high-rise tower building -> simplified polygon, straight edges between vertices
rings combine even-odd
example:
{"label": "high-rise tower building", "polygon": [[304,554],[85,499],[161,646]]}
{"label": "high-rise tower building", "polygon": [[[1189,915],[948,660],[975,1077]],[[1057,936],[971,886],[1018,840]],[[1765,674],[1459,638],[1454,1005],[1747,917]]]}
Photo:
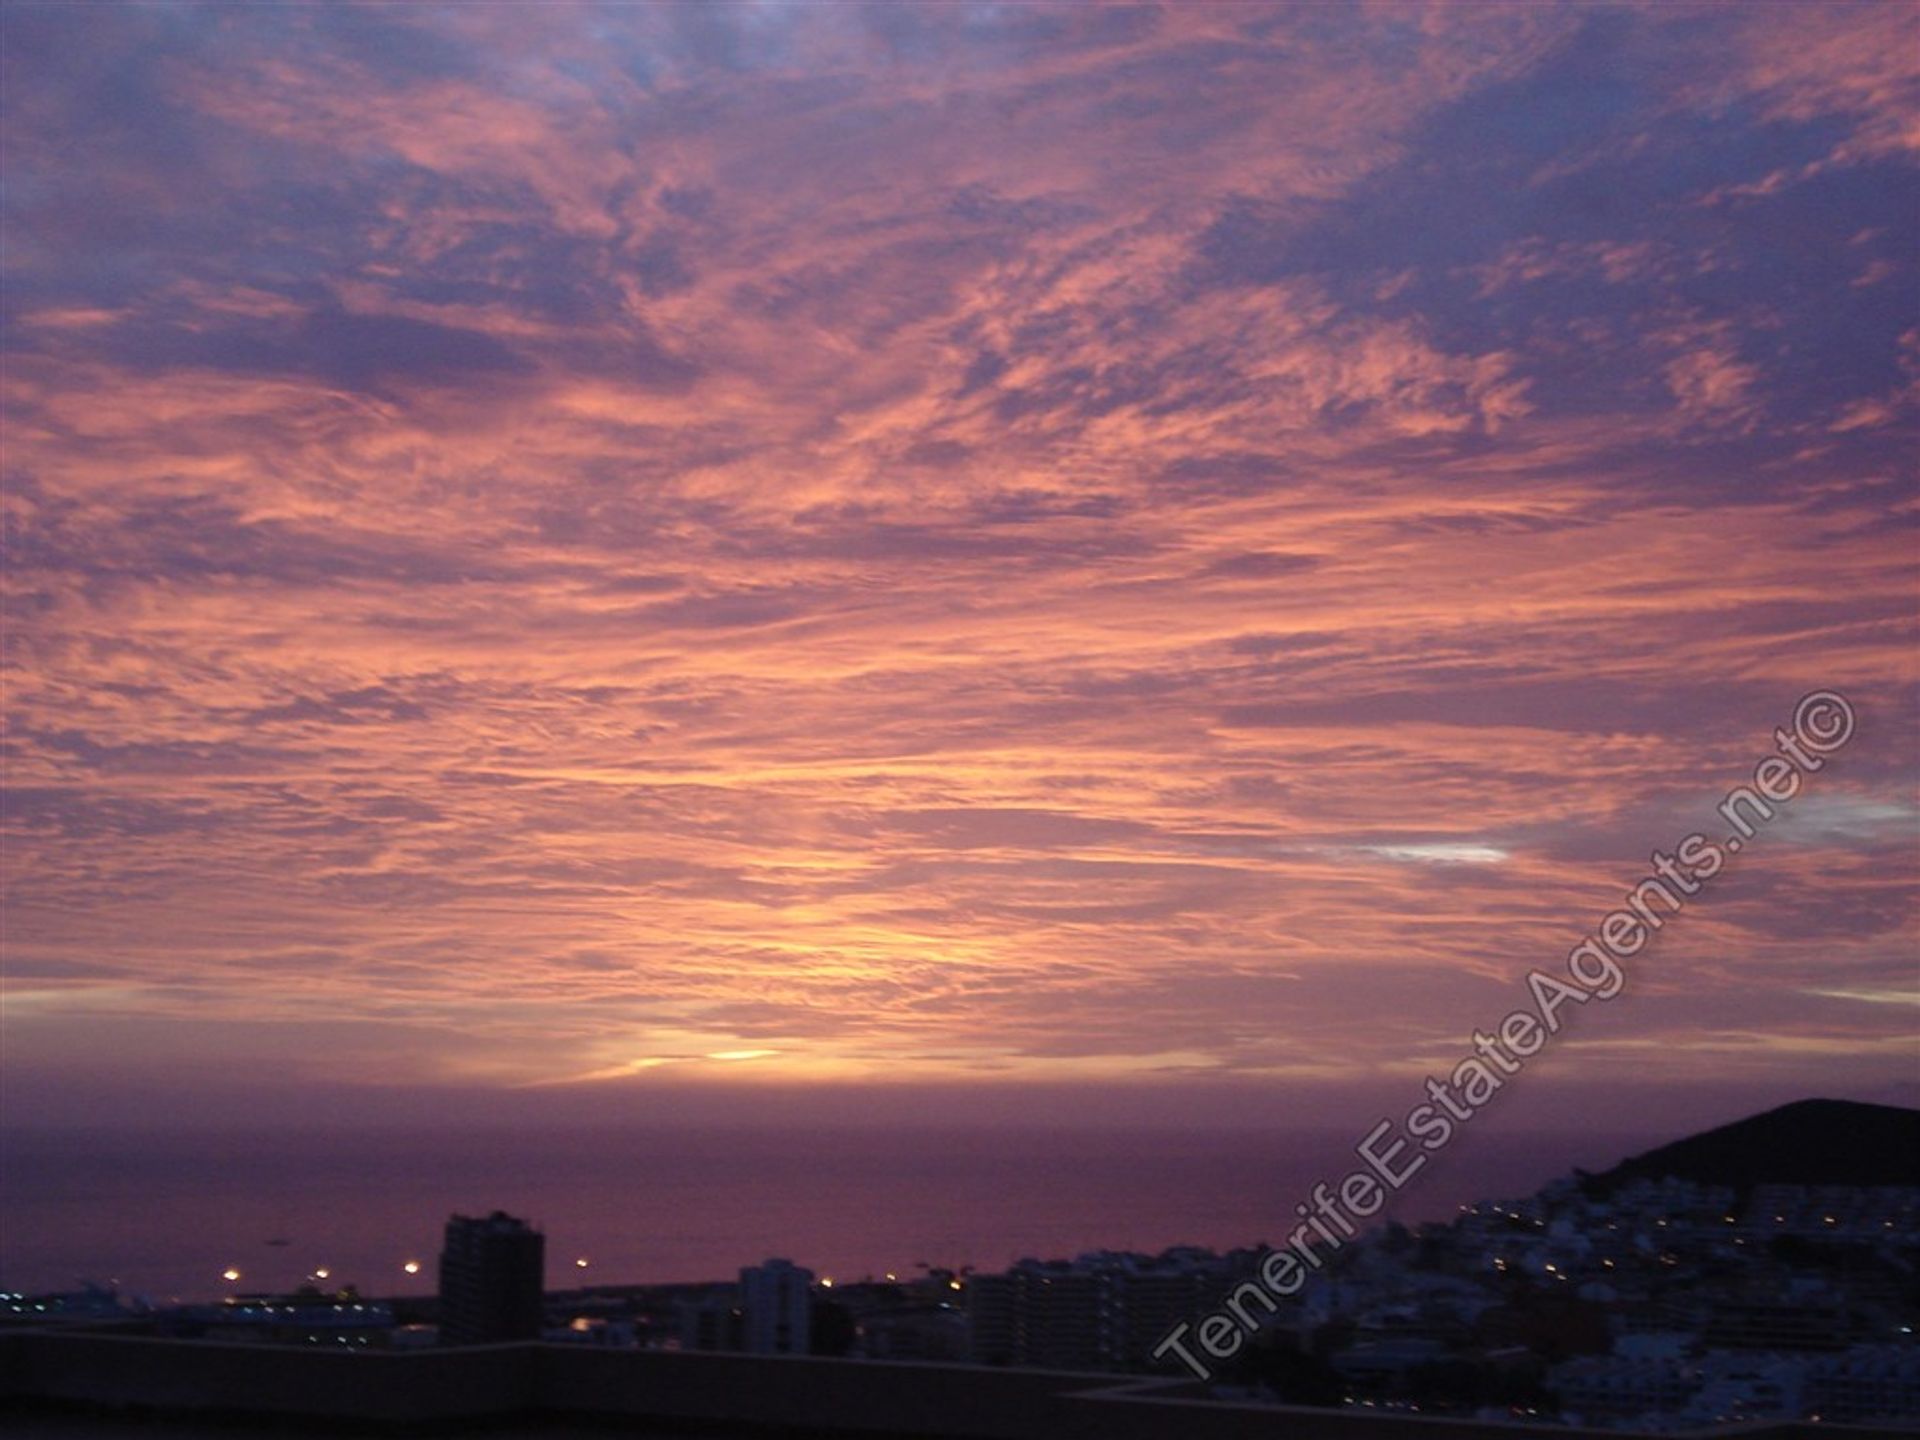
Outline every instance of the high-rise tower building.
{"label": "high-rise tower building", "polygon": [[485,1218],[454,1215],[447,1222],[439,1272],[440,1328],[442,1344],[479,1344],[537,1338],[541,1330],[544,1280],[544,1236],[524,1221],[497,1210]]}
{"label": "high-rise tower building", "polygon": [[760,1266],[742,1269],[740,1277],[743,1317],[744,1348],[751,1354],[808,1354],[810,1348],[813,1273],[784,1259],[770,1259]]}

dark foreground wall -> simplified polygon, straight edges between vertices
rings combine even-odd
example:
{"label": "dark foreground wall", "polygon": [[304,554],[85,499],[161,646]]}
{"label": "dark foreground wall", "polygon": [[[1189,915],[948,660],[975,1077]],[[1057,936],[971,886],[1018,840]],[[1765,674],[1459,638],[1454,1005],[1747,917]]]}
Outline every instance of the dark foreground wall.
{"label": "dark foreground wall", "polygon": [[[608,1350],[531,1343],[415,1352],[345,1352],[174,1340],[70,1331],[0,1331],[0,1406],[60,1402],[153,1413],[281,1417],[319,1422],[336,1434],[457,1433],[462,1425],[535,1417],[613,1422],[627,1435],[698,1430],[720,1435],[877,1435],[902,1440],[1451,1440],[1569,1440],[1611,1432],[1204,1402],[1181,1382],[962,1366]],[[1887,1440],[1913,1431],[1764,1424],[1716,1434],[1764,1440]]]}
{"label": "dark foreground wall", "polygon": [[354,1352],[53,1331],[0,1332],[0,1397],[83,1401],[111,1407],[297,1416],[393,1424],[517,1413],[530,1407],[541,1346],[522,1344],[400,1353]]}

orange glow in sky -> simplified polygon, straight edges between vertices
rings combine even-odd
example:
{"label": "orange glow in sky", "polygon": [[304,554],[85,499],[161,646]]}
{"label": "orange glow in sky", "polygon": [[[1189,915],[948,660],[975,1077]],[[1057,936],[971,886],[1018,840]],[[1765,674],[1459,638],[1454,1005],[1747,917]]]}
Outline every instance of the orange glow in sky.
{"label": "orange glow in sky", "polygon": [[531,1091],[648,1107],[689,1088],[1342,1086],[1427,1074],[1747,773],[1803,691],[1840,688],[1861,708],[1860,741],[1639,968],[1630,1006],[1596,1017],[1551,1063],[1559,1082],[1871,1092],[1914,1078],[1915,160],[1920,141],[1911,11],[1812,7],[517,6],[16,8],[6,21],[6,1050],[23,1106],[107,1120],[178,1093],[244,1108],[252,1088]]}

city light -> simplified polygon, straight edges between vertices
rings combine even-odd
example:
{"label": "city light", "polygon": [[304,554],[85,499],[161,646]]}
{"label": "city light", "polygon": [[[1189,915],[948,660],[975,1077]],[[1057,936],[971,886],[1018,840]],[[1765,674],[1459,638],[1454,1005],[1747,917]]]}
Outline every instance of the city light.
{"label": "city light", "polygon": [[417,1275],[421,1269],[421,1263],[416,1260],[408,1260],[403,1264],[402,1268],[405,1273],[409,1275]]}
{"label": "city light", "polygon": [[236,1282],[242,1278],[242,1272],[236,1268],[230,1267],[222,1271],[222,1278],[228,1282]]}

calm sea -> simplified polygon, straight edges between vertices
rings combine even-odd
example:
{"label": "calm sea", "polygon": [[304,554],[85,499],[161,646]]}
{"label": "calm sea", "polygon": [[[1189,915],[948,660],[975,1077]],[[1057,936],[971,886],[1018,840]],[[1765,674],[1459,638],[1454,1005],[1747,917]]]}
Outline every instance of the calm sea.
{"label": "calm sea", "polygon": [[[1099,1247],[1153,1251],[1182,1242],[1221,1248],[1282,1238],[1315,1181],[1336,1182],[1354,1168],[1354,1134],[1323,1132],[905,1130],[829,1132],[606,1130],[145,1135],[15,1131],[0,1138],[0,1289],[38,1291],[93,1279],[157,1301],[294,1285],[319,1267],[373,1295],[424,1293],[432,1288],[439,1229],[449,1213],[504,1209],[537,1221],[548,1235],[548,1284],[716,1280],[769,1256],[787,1256],[826,1276],[910,1275],[919,1264],[998,1269],[1020,1256],[1068,1256]],[[1410,1222],[1443,1216],[1467,1200],[1525,1194],[1577,1164],[1595,1170],[1647,1145],[1647,1136],[1489,1134],[1465,1136],[1397,1196],[1394,1217]],[[243,1273],[237,1287],[222,1282],[227,1267]]]}

